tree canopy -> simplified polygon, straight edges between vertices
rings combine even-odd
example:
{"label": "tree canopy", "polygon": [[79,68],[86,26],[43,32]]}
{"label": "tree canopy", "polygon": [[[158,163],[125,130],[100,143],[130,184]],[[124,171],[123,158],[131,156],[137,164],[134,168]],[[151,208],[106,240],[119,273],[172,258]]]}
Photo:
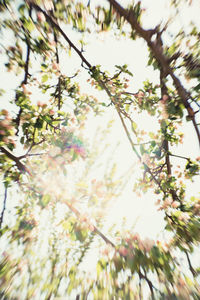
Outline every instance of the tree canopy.
{"label": "tree canopy", "polygon": [[[0,5],[1,64],[2,68],[0,96],[0,162],[2,183],[1,190],[0,239],[0,298],[5,300],[24,299],[46,300],[65,299],[200,299],[200,266],[198,257],[200,238],[200,200],[198,188],[200,161],[199,151],[200,141],[199,114],[200,102],[200,35],[198,22],[192,17],[191,12],[200,7],[198,1],[176,0],[164,1],[166,10],[156,12],[160,15],[156,20],[148,16],[152,4],[147,1],[123,1],[107,0],[103,1],[35,0],[1,0]],[[121,195],[131,177],[132,168],[121,175],[117,172],[118,162],[113,161],[115,144],[107,145],[112,126],[112,112],[116,113],[124,136],[141,170],[136,181],[131,183],[139,199],[150,191],[159,211],[163,213],[165,227],[164,238],[156,241],[150,238],[143,239],[134,229],[134,221],[131,229],[127,229],[125,223],[120,229],[110,228],[105,232],[104,223],[108,209]],[[142,73],[143,83],[134,85],[135,75],[131,63],[120,64],[117,58],[111,69],[97,62],[95,50],[91,55],[87,50],[92,42],[107,38],[122,43],[130,42],[124,57],[131,51],[132,60],[142,64],[141,57],[135,49],[140,41],[141,52],[152,76],[148,78]],[[88,124],[95,127],[100,114],[103,125],[90,137]],[[96,253],[95,271],[91,273],[86,267],[91,263],[91,252]],[[107,61],[116,55],[113,50],[101,59]],[[109,110],[111,119],[106,123],[104,116]],[[132,166],[132,157],[128,157],[128,162]]]}

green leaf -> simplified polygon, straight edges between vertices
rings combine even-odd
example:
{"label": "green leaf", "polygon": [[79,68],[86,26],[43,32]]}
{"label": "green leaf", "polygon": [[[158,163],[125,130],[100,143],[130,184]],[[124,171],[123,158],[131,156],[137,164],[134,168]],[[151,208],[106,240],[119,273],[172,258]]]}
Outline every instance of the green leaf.
{"label": "green leaf", "polygon": [[26,18],[24,25],[25,28],[31,33],[35,28],[35,26],[30,17],[28,20]]}
{"label": "green leaf", "polygon": [[40,204],[42,208],[46,207],[51,199],[51,196],[48,194],[45,195],[40,199],[39,204]]}
{"label": "green leaf", "polygon": [[25,137],[23,137],[25,136],[21,137],[20,142],[22,144],[24,144]]}
{"label": "green leaf", "polygon": [[144,153],[146,153],[145,149],[143,145],[140,145],[140,152],[142,156]]}
{"label": "green leaf", "polygon": [[34,126],[35,127],[40,129],[44,126],[43,125],[44,120],[40,118],[38,119],[37,120]]}
{"label": "green leaf", "polygon": [[133,132],[135,132],[137,128],[137,126],[136,122],[132,121],[131,124],[131,125]]}
{"label": "green leaf", "polygon": [[46,74],[45,73],[42,77],[42,83],[45,83],[48,79],[48,75]]}

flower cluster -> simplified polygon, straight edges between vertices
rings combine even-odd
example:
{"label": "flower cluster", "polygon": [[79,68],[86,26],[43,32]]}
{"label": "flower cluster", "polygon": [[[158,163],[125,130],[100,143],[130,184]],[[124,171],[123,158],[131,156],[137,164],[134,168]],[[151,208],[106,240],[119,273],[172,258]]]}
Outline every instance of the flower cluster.
{"label": "flower cluster", "polygon": [[153,240],[149,238],[141,239],[141,238],[138,233],[133,234],[129,233],[128,234],[125,239],[125,244],[129,247],[121,246],[119,248],[119,252],[122,256],[126,256],[129,255],[130,257],[130,251],[132,252],[134,248],[136,248],[146,253],[150,252],[155,243],[154,240]]}

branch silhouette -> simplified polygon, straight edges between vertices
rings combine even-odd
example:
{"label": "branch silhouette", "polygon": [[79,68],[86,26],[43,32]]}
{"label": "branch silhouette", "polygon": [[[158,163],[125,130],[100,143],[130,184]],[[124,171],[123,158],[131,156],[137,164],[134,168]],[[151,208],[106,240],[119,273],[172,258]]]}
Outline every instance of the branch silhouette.
{"label": "branch silhouette", "polygon": [[[145,40],[157,61],[162,68],[165,74],[165,76],[170,75],[175,87],[182,102],[188,113],[188,115],[192,121],[196,132],[199,144],[200,146],[200,132],[197,123],[195,119],[195,113],[189,102],[190,96],[189,92],[185,89],[179,79],[174,73],[173,69],[170,67],[169,60],[165,55],[162,45],[162,41],[161,36],[162,32],[159,32],[158,28],[148,30],[144,30],[141,26],[137,21],[135,17],[134,12],[131,10],[124,9],[117,1],[113,0],[108,0],[115,10],[119,13],[121,17],[124,17],[127,22],[131,25],[132,29],[136,31],[139,36]],[[152,42],[152,37],[155,33],[157,36],[156,40]]]}

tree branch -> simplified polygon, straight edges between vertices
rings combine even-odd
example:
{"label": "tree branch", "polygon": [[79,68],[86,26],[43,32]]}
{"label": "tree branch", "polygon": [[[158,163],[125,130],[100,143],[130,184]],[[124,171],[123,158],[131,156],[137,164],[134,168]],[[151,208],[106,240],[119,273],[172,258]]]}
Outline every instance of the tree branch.
{"label": "tree branch", "polygon": [[[30,47],[29,37],[26,36],[25,38],[27,47],[27,51],[26,60],[24,68],[25,73],[24,77],[24,81],[23,79],[22,84],[27,84],[29,73],[29,68],[30,52],[31,48]],[[32,5],[30,5],[29,12],[29,16],[31,19],[32,13]]]}
{"label": "tree branch", "polygon": [[155,300],[154,289],[154,287],[152,283],[148,278],[145,273],[145,276],[139,269],[138,275],[139,273],[139,278],[142,279],[144,279],[147,283],[149,287],[151,294],[152,300]]}
{"label": "tree branch", "polygon": [[[170,161],[169,148],[169,141],[164,137],[163,145],[164,145],[165,156],[167,169],[167,173],[169,177],[172,175],[172,169]],[[161,66],[160,73],[160,78],[161,94],[162,100],[165,94],[169,99],[168,91],[167,87],[165,83],[165,76],[163,68]],[[170,193],[174,201],[179,200],[180,202],[180,200],[175,190],[171,189],[170,188]]]}
{"label": "tree branch", "polygon": [[31,175],[30,171],[28,169],[24,164],[20,162],[20,158],[15,156],[5,148],[4,147],[0,147],[0,151],[5,154],[8,158],[15,162],[16,165],[20,172],[24,173],[26,172],[30,175]]}
{"label": "tree branch", "polygon": [[[200,132],[195,119],[195,115],[193,110],[188,100],[190,96],[186,89],[183,86],[178,78],[177,78],[169,64],[168,58],[165,55],[163,50],[161,36],[161,32],[158,32],[158,29],[148,30],[144,30],[137,21],[133,11],[124,9],[117,1],[113,0],[108,0],[110,3],[119,14],[126,19],[131,26],[133,30],[135,30],[139,36],[143,38],[147,43],[152,52],[152,53],[159,64],[162,68],[165,74],[165,76],[170,75],[180,98],[183,104],[187,110],[188,114],[192,121],[198,138],[199,146],[200,144]],[[153,34],[157,33],[157,39],[154,41],[151,40]]]}
{"label": "tree branch", "polygon": [[[114,243],[107,238],[96,226],[92,225],[94,229],[93,231],[103,239],[106,243],[111,245],[114,249],[115,247]],[[71,211],[73,211],[78,218],[81,216],[80,212],[67,201],[63,202],[66,203],[68,207],[69,207]]]}
{"label": "tree branch", "polygon": [[54,28],[58,30],[68,43],[71,48],[74,49],[77,54],[78,54],[82,61],[89,69],[93,66],[86,60],[86,59],[83,55],[81,51],[74,45],[65,33],[52,17],[47,14],[43,9],[36,4],[32,2],[31,1],[31,5],[38,11],[42,12],[46,18],[48,22],[52,25],[53,25]]}
{"label": "tree branch", "polygon": [[[30,45],[30,43],[28,38],[25,33],[25,39],[27,47],[26,59],[24,67],[24,78],[22,82],[21,81],[21,85],[26,84],[27,84],[28,80],[29,75],[30,77],[29,70],[30,53],[31,50]],[[17,129],[16,134],[16,136],[18,136],[19,130],[20,121],[21,115],[23,111],[22,107],[20,107],[19,111],[17,115],[17,116],[14,121],[16,124]],[[32,5],[30,5],[29,12],[29,17],[31,17],[32,13]]]}
{"label": "tree branch", "polygon": [[183,252],[185,252],[187,259],[189,267],[190,270],[194,278],[195,277],[198,275],[197,273],[192,266],[188,252],[186,250]]}
{"label": "tree branch", "polygon": [[[58,98],[58,110],[62,109],[61,108],[61,78],[59,74],[59,76],[57,86],[56,90],[57,88],[58,90],[58,95],[54,96]],[[56,46],[55,45],[56,51],[56,62],[59,67],[60,60],[59,58],[58,47],[58,43],[57,36],[54,28],[54,39]]]}
{"label": "tree branch", "polygon": [[8,188],[9,187],[5,186],[4,198],[3,202],[3,206],[0,218],[0,230],[2,225],[3,224],[3,220],[6,207],[7,196],[7,192]]}

